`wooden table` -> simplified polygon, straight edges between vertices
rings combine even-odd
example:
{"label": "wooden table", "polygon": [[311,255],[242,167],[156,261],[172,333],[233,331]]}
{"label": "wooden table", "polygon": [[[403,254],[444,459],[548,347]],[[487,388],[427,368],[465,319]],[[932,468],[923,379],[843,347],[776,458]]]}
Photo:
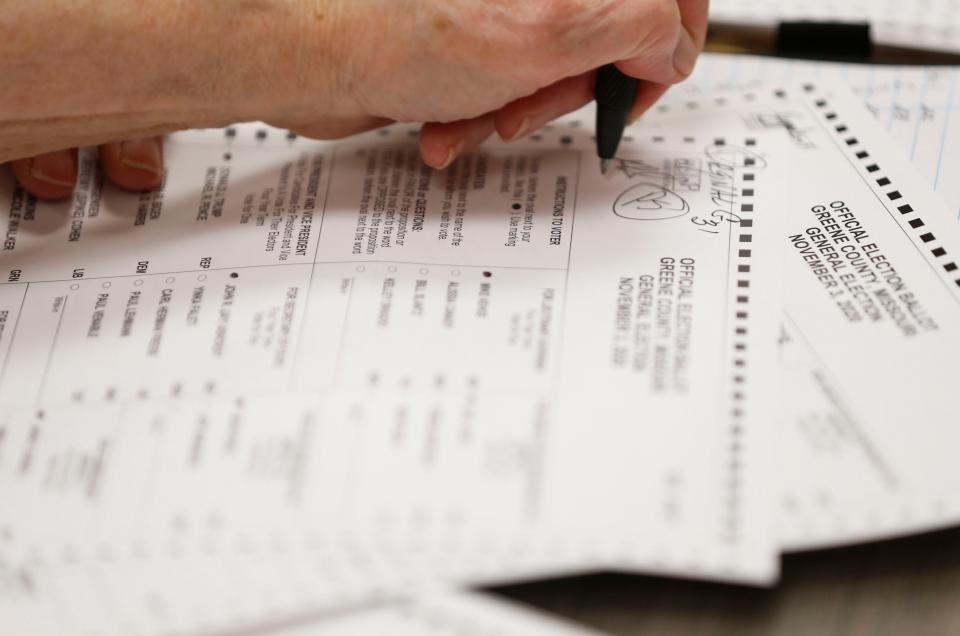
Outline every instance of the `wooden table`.
{"label": "wooden table", "polygon": [[903,539],[785,556],[781,584],[770,590],[650,577],[602,574],[497,588],[492,591],[614,635],[691,636],[944,636],[960,633],[960,528]]}

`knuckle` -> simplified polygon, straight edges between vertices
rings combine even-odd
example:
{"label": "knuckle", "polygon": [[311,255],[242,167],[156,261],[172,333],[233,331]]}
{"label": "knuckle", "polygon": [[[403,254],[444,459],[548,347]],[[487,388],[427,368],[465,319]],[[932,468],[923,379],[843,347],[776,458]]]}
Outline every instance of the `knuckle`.
{"label": "knuckle", "polygon": [[591,3],[584,0],[544,0],[538,3],[540,6],[539,12],[542,20],[547,23],[551,23],[561,26],[579,20],[584,10],[589,9],[591,4],[606,4],[604,3]]}
{"label": "knuckle", "polygon": [[[579,34],[584,31],[583,6],[587,0],[529,0],[521,2],[504,0],[502,8],[499,0],[492,0],[487,8],[486,17],[490,21],[484,35],[486,40],[493,40],[501,44],[489,53],[497,57],[506,56],[508,72],[536,82],[564,76],[570,72],[568,58]],[[517,60],[524,60],[525,64],[517,64]]]}
{"label": "knuckle", "polygon": [[633,22],[638,52],[647,53],[660,51],[667,47],[671,48],[675,45],[681,22],[681,18],[678,5],[675,0],[650,0],[643,4],[642,12],[637,15]]}
{"label": "knuckle", "polygon": [[523,9],[513,15],[520,21],[518,25],[525,35],[526,44],[531,47],[539,48],[546,47],[554,47],[557,43],[566,39],[570,33],[575,31],[580,20],[580,13],[579,0],[538,0],[533,2],[521,3]]}
{"label": "knuckle", "polygon": [[[639,56],[662,56],[675,46],[680,23],[680,11],[676,0],[488,0],[484,10],[486,20],[496,37],[510,44],[496,52],[530,61],[524,67],[541,79],[555,80],[584,72],[602,63]],[[508,63],[510,73],[525,76],[525,70]]]}
{"label": "knuckle", "polygon": [[676,0],[540,0],[529,4],[536,24],[536,45],[561,53],[576,53],[577,48],[595,46],[598,40],[605,41],[604,50],[619,50],[623,53],[655,51],[674,44],[680,23],[680,11]]}
{"label": "knuckle", "polygon": [[588,37],[602,35],[608,32],[622,12],[619,7],[624,3],[615,1],[567,0],[548,0],[543,3],[541,19],[545,29],[555,41],[560,43],[579,42]]}
{"label": "knuckle", "polygon": [[669,26],[679,24],[681,16],[678,3],[674,0],[653,0],[650,2],[649,15],[649,19],[653,21],[659,26]]}

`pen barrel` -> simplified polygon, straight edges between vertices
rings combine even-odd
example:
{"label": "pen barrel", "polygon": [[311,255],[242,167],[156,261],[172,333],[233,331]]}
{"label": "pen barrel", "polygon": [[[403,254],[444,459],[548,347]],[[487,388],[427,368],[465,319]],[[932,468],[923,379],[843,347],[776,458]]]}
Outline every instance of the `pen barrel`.
{"label": "pen barrel", "polygon": [[639,81],[622,73],[613,64],[602,67],[598,70],[595,92],[597,108],[596,131],[598,156],[604,159],[612,159],[615,155],[625,128],[628,116],[636,98]]}
{"label": "pen barrel", "polygon": [[600,68],[597,75],[595,91],[595,97],[598,108],[606,110],[625,110],[628,114],[635,100],[639,83],[637,79],[624,74],[611,63]]}

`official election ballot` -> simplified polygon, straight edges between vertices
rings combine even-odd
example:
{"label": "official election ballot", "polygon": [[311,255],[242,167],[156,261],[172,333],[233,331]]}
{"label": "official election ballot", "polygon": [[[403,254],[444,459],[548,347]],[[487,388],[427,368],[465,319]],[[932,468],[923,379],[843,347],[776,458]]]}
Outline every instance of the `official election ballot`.
{"label": "official election ballot", "polygon": [[[896,146],[895,152],[907,157],[945,203],[951,218],[960,218],[960,180],[948,178],[960,168],[960,136],[953,134],[952,125],[960,108],[957,98],[957,84],[960,79],[960,68],[953,66],[909,66],[822,62],[757,56],[703,53],[693,74],[684,82],[673,87],[659,102],[654,114],[664,106],[669,108],[691,103],[699,105],[720,95],[755,95],[778,86],[792,86],[807,81],[817,82],[819,90],[828,96],[831,91],[852,92],[869,110]],[[591,127],[595,114],[592,104],[562,118],[562,123]],[[631,126],[631,131],[641,129],[652,112]]]}
{"label": "official election ballot", "polygon": [[667,93],[664,103],[700,102],[713,96],[719,90],[747,94],[777,85],[793,85],[805,80],[818,82],[820,89],[826,93],[839,88],[843,94],[848,87],[867,107],[903,156],[907,157],[947,205],[951,218],[960,218],[960,181],[950,178],[960,167],[960,136],[953,134],[952,123],[960,106],[956,100],[959,68],[951,66],[907,66],[830,63],[735,55],[703,54],[692,77]]}
{"label": "official election ballot", "polygon": [[960,230],[949,212],[881,132],[875,120],[838,87],[807,85],[798,91],[764,88],[734,92],[717,99],[662,107],[656,117],[670,118],[675,109],[700,112],[697,126],[723,126],[733,130],[780,129],[782,142],[794,147],[794,186],[786,205],[783,249],[785,268],[783,363],[781,410],[786,424],[780,456],[788,470],[778,524],[785,546],[805,548],[896,535],[960,522],[950,422],[957,420],[952,388],[946,378],[960,347]]}
{"label": "official election ballot", "polygon": [[[603,567],[755,582],[771,581],[776,567],[770,492],[764,485],[776,385],[778,323],[778,215],[764,212],[782,188],[765,166],[760,138],[675,135],[652,144],[627,143],[615,173],[600,176],[584,132],[556,130],[520,146],[493,145],[439,174],[424,169],[404,131],[333,145],[291,140],[247,126],[230,133],[187,133],[171,141],[169,174],[163,191],[139,197],[99,187],[96,175],[65,210],[28,201],[12,190],[9,206],[31,210],[15,232],[6,302],[4,401],[11,461],[0,466],[9,551],[40,587],[83,603],[85,620],[96,626],[99,589],[111,599],[112,611],[137,619],[162,597],[170,624],[232,625],[238,612],[271,615],[293,605],[325,610],[363,603],[434,581],[489,582]],[[206,594],[202,617],[181,613],[186,595]],[[72,220],[39,236],[31,224],[66,214]],[[285,566],[265,577],[264,558]],[[100,582],[73,594],[89,575]]]}
{"label": "official election ballot", "polygon": [[310,142],[258,124],[177,134],[169,142],[167,178],[161,191],[134,196],[105,185],[89,157],[73,200],[53,205],[28,198],[9,180],[0,185],[0,227],[7,228],[0,266],[0,370],[0,617],[23,633],[212,634],[325,624],[382,625],[452,605],[446,588],[605,569],[759,584],[775,581],[779,549],[834,544],[956,524],[960,517],[950,466],[950,399],[943,377],[960,347],[960,236],[944,204],[877,126],[873,115],[836,85],[779,83],[668,100],[630,131],[607,175],[600,174],[583,113],[516,144],[491,143],[438,174],[420,165],[412,129],[401,126],[338,143]]}

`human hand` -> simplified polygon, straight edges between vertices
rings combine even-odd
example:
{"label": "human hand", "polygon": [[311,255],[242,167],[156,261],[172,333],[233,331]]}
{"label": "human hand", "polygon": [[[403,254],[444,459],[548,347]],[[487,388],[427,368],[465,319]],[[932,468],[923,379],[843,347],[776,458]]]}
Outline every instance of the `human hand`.
{"label": "human hand", "polygon": [[595,69],[613,61],[627,74],[644,80],[630,117],[635,118],[652,105],[671,84],[688,77],[703,46],[707,24],[707,0],[499,0],[473,1],[425,0],[405,8],[395,0],[359,2],[346,0],[334,21],[345,40],[337,46],[342,52],[334,82],[338,87],[326,113],[317,112],[315,104],[322,86],[301,91],[290,115],[276,121],[277,125],[320,138],[343,136],[396,121],[426,122],[419,141],[424,162],[440,169],[496,131],[504,140],[516,140],[592,100]]}
{"label": "human hand", "polygon": [[[199,3],[157,3],[151,10],[174,15],[149,16],[150,25],[124,27],[137,37],[135,54],[151,50],[150,33],[165,43],[169,53],[154,66],[141,58],[128,93],[157,103],[157,115],[132,113],[113,118],[92,113],[94,124],[81,134],[68,126],[58,138],[81,144],[98,143],[143,130],[155,132],[257,119],[312,137],[337,138],[399,121],[424,123],[419,144],[425,163],[441,169],[496,131],[505,140],[518,139],[592,100],[595,68],[615,61],[623,72],[643,80],[631,117],[639,116],[672,84],[689,75],[705,39],[708,0],[296,0],[263,0],[258,3],[210,2]],[[104,144],[100,157],[108,176],[121,187],[138,190],[154,187],[162,179],[162,150],[158,137],[144,141]],[[76,177],[76,151],[59,151],[14,163],[14,170],[25,187],[41,197],[67,196]],[[99,72],[91,61],[87,75]],[[150,75],[165,76],[163,83]]]}
{"label": "human hand", "polygon": [[[163,175],[162,139],[157,137],[120,142],[112,142],[99,146],[100,161],[106,175],[110,180],[123,189],[134,191],[150,190],[160,185]],[[78,173],[78,150],[74,148],[49,152],[30,158],[12,161],[14,175],[25,189],[38,197],[48,199],[58,199],[70,196],[76,184]]]}

